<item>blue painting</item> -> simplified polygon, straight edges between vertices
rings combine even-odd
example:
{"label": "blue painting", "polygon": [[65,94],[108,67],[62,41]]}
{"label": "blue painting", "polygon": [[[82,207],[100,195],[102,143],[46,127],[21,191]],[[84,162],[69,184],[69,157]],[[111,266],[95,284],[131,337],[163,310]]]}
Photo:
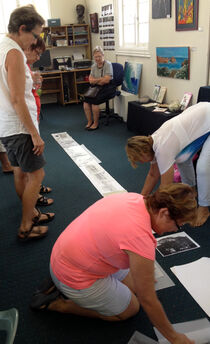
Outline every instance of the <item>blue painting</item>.
{"label": "blue painting", "polygon": [[129,93],[136,94],[134,95],[138,94],[141,76],[142,70],[142,64],[130,62],[125,62],[124,71],[124,77],[122,86],[122,90],[123,90]]}
{"label": "blue painting", "polygon": [[157,47],[156,49],[157,61],[157,75],[160,76],[175,78],[180,79],[185,79],[189,80],[190,76],[190,51],[189,47]]}

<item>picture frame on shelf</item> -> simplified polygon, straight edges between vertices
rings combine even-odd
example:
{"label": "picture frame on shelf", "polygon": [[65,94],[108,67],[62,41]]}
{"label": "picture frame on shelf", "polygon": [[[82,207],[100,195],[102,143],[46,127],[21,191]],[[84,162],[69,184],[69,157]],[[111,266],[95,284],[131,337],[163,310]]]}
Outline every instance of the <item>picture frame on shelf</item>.
{"label": "picture frame on shelf", "polygon": [[162,104],[166,93],[166,89],[167,90],[165,86],[161,86],[159,90],[158,96],[157,97],[157,101],[156,99],[157,103]]}
{"label": "picture frame on shelf", "polygon": [[153,101],[157,102],[157,100],[161,86],[159,85],[155,85],[154,88],[152,98]]}
{"label": "picture frame on shelf", "polygon": [[175,0],[176,10],[176,15],[175,13],[176,19],[176,31],[197,30],[198,30],[198,18],[199,0]]}
{"label": "picture frame on shelf", "polygon": [[183,97],[180,103],[180,110],[183,111],[188,107],[192,99],[192,93],[190,92],[185,92]]}

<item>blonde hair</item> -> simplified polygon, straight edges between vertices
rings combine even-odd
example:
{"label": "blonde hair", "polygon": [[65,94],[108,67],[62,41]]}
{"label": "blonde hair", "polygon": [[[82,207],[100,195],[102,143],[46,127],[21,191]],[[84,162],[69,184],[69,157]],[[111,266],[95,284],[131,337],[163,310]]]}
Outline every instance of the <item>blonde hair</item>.
{"label": "blonde hair", "polygon": [[136,162],[140,161],[140,160],[142,153],[145,153],[153,159],[154,155],[154,152],[152,146],[151,140],[151,136],[134,136],[130,138],[129,138],[125,147],[128,158],[132,166],[132,167],[136,168],[137,166]]}
{"label": "blonde hair", "polygon": [[197,208],[196,193],[193,188],[186,184],[180,183],[173,183],[161,187],[151,195],[145,197],[146,202],[148,209],[150,209],[155,213],[162,208],[167,208],[169,212],[170,217],[174,220],[178,220],[183,222],[192,224],[196,220],[197,214]]}
{"label": "blonde hair", "polygon": [[103,50],[100,46],[96,46],[93,51],[93,57],[94,55],[94,54],[98,52],[102,54],[103,55],[104,55],[104,51]]}

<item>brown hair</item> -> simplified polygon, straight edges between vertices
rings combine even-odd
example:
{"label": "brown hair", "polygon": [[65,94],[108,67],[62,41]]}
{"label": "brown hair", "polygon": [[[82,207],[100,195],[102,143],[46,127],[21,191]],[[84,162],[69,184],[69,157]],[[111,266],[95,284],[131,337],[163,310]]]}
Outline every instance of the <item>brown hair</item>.
{"label": "brown hair", "polygon": [[132,167],[136,168],[137,166],[136,162],[140,161],[141,154],[144,153],[148,154],[149,157],[150,155],[152,160],[154,156],[154,152],[152,146],[151,140],[151,136],[134,136],[130,138],[129,138],[125,147],[128,158],[132,166]]}
{"label": "brown hair", "polygon": [[197,208],[196,193],[193,188],[186,184],[180,183],[173,183],[161,187],[151,195],[145,197],[146,202],[148,209],[151,209],[155,213],[162,208],[167,208],[169,212],[171,219],[178,220],[192,224],[195,220],[197,215]]}
{"label": "brown hair", "polygon": [[8,28],[9,33],[18,33],[19,29],[21,25],[25,25],[25,31],[29,32],[34,29],[35,25],[43,26],[45,22],[43,18],[37,13],[33,5],[28,5],[26,6],[18,7],[11,13],[9,21]]}
{"label": "brown hair", "polygon": [[44,40],[39,36],[37,39],[37,40],[36,44],[32,44],[30,48],[31,51],[38,49],[40,49],[42,52],[43,53],[46,49]]}

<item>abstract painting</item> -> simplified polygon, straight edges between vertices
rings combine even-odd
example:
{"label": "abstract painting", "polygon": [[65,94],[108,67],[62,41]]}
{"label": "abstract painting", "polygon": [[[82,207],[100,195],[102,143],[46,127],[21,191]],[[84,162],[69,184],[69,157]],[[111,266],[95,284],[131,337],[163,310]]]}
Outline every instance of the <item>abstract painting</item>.
{"label": "abstract painting", "polygon": [[176,0],[176,31],[191,30],[197,30],[198,28],[198,14],[199,0]]}
{"label": "abstract painting", "polygon": [[188,47],[157,47],[156,49],[157,61],[157,75],[167,77],[179,79],[184,79],[189,80],[190,76],[190,48]]}
{"label": "abstract painting", "polygon": [[125,62],[124,71],[124,77],[122,86],[122,90],[123,90],[129,93],[136,94],[134,95],[138,94],[141,76],[142,70],[142,64],[130,62]]}

